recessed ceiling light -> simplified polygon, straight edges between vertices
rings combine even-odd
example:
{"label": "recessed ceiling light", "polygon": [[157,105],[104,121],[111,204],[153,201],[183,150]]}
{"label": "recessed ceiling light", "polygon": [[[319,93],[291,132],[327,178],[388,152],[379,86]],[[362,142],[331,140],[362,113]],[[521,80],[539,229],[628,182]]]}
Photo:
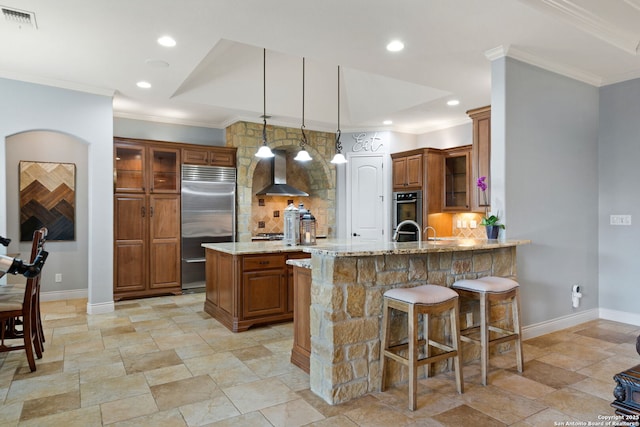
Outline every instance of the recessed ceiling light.
{"label": "recessed ceiling light", "polygon": [[386,46],[387,50],[391,52],[396,52],[400,51],[404,49],[404,43],[398,40],[393,40]]}
{"label": "recessed ceiling light", "polygon": [[384,120],[383,123],[385,125],[390,125],[394,122],[391,120]]}
{"label": "recessed ceiling light", "polygon": [[452,99],[448,101],[447,100],[447,105],[450,106],[455,106],[459,105],[460,101],[456,99]]}
{"label": "recessed ceiling light", "polygon": [[140,81],[135,84],[140,88],[147,89],[151,88],[151,84],[148,82],[144,81]]}
{"label": "recessed ceiling light", "polygon": [[176,44],[176,42],[172,37],[168,36],[163,36],[157,39],[158,44],[159,44],[166,47],[174,47]]}

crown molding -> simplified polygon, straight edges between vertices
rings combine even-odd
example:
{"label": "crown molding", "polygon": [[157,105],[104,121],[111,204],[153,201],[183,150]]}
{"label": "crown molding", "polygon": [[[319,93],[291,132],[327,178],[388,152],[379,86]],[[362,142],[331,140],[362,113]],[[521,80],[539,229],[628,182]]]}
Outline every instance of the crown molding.
{"label": "crown molding", "polygon": [[[638,38],[627,33],[613,22],[604,19],[599,16],[596,10],[590,10],[579,5],[574,0],[520,0],[546,13],[550,13],[570,23],[583,31],[608,43],[632,55],[637,55],[640,42]],[[624,0],[625,3],[637,11],[640,11],[640,3],[636,0]]]}
{"label": "crown molding", "polygon": [[574,67],[567,66],[563,64],[543,58],[512,46],[499,46],[485,52],[485,56],[490,60],[494,60],[503,57],[507,57],[518,60],[573,79],[586,83],[593,86],[599,87],[603,85],[603,79],[599,76]]}
{"label": "crown molding", "polygon": [[115,90],[102,88],[56,79],[42,77],[24,73],[20,73],[4,70],[0,70],[0,78],[4,78],[19,81],[64,89],[77,91],[96,95],[105,96],[113,98],[115,94]]}

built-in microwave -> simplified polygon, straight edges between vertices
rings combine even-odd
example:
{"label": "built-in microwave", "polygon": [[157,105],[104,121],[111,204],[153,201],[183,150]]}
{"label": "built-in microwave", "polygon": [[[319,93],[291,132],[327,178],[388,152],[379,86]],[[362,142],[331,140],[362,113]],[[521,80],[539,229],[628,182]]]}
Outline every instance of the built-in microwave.
{"label": "built-in microwave", "polygon": [[402,221],[409,220],[418,223],[419,229],[409,224],[402,226],[398,233],[397,241],[418,241],[418,233],[421,233],[422,223],[422,195],[421,191],[412,191],[408,192],[393,192],[393,221],[392,226],[394,235],[398,226]]}

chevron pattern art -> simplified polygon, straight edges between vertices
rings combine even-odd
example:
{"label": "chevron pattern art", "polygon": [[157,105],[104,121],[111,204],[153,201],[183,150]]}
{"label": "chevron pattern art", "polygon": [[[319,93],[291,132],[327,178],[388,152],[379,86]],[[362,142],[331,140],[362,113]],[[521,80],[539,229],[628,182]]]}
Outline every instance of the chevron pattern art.
{"label": "chevron pattern art", "polygon": [[68,241],[75,241],[75,164],[69,163],[59,163],[20,161],[19,168],[20,187],[19,191],[20,203],[20,241],[31,241],[34,231],[42,227],[47,227],[49,231],[47,240]]}

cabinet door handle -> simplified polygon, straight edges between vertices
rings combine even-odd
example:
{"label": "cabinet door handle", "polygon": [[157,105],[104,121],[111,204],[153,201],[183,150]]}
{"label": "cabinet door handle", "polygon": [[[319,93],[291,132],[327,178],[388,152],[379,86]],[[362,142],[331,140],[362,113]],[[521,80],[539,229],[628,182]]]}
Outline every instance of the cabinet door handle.
{"label": "cabinet door handle", "polygon": [[361,235],[354,232],[353,235],[354,237],[358,237],[361,236]]}
{"label": "cabinet door handle", "polygon": [[143,206],[141,209],[141,213],[142,217],[145,217],[146,213],[146,208]]}
{"label": "cabinet door handle", "polygon": [[153,217],[154,211],[153,207],[154,206],[150,207],[150,217]]}
{"label": "cabinet door handle", "polygon": [[267,265],[271,262],[267,261],[260,261],[259,264],[262,265]]}

